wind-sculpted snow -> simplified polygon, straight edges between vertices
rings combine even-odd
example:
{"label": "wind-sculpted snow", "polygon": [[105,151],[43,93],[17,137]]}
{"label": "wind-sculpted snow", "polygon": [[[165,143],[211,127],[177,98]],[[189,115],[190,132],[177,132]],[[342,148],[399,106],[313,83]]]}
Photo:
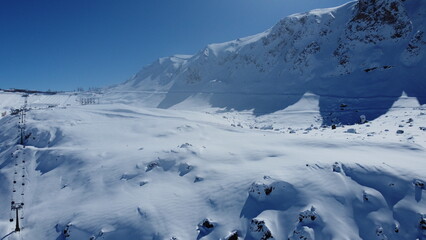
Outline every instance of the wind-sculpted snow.
{"label": "wind-sculpted snow", "polygon": [[[424,163],[426,140],[425,122],[426,114],[424,106],[409,107],[410,98],[401,98],[386,115],[369,122],[348,127],[324,128],[313,118],[303,127],[281,126],[272,115],[257,118],[237,112],[205,112],[137,107],[119,104],[109,104],[60,107],[32,110],[28,112],[26,148],[19,147],[16,126],[19,119],[15,116],[7,116],[1,119],[0,192],[2,199],[10,199],[15,157],[25,153],[27,164],[24,218],[21,222],[23,229],[20,234],[21,239],[58,239],[62,240],[99,239],[113,240],[124,239],[204,239],[251,240],[272,239],[355,239],[424,239],[426,203],[425,196],[426,171]],[[4,217],[0,219],[0,237],[6,236],[14,225]],[[10,210],[9,201],[0,201],[0,215],[8,217]],[[303,111],[294,113],[292,122],[298,122],[306,116]],[[306,108],[295,108],[308,110],[311,99],[306,98]],[[9,239],[18,239],[19,235],[11,234]]]}
{"label": "wind-sculpted snow", "polygon": [[[364,0],[349,3],[336,8],[315,10],[307,13],[288,16],[272,28],[260,34],[220,44],[211,44],[193,56],[164,58],[144,69],[133,78],[123,84],[111,89],[110,96],[117,101],[136,102],[151,106],[163,108],[171,108],[179,105],[189,108],[202,102],[214,107],[239,110],[252,110],[256,116],[272,113],[286,108],[296,103],[308,92],[318,95],[321,115],[325,124],[341,123],[346,124],[358,123],[360,115],[364,115],[371,120],[383,115],[403,93],[416,98],[422,104],[426,103],[425,59],[426,41],[424,37],[426,4],[421,0],[394,1]],[[127,96],[115,95],[114,91],[128,91]],[[348,109],[341,110],[340,104],[348,105]]]}

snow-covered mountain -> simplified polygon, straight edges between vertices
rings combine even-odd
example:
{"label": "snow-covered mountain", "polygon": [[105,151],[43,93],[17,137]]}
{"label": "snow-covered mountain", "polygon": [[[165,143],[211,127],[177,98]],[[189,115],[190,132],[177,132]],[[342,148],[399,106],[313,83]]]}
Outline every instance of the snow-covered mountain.
{"label": "snow-covered mountain", "polygon": [[[425,51],[425,0],[363,0],[338,7],[289,16],[267,31],[258,35],[221,44],[212,44],[193,56],[179,55],[161,59],[144,69],[129,81],[101,92],[41,93],[0,90],[0,240],[284,240],[426,240],[426,157]],[[367,116],[361,124],[325,126],[330,123],[356,123],[362,114]],[[15,231],[18,219],[21,231]]]}
{"label": "snow-covered mountain", "polygon": [[[361,114],[372,120],[385,113],[404,92],[409,96],[416,97],[421,104],[426,103],[426,61],[424,57],[426,50],[426,3],[422,0],[363,0],[351,2],[335,8],[314,10],[307,13],[291,15],[283,19],[271,29],[256,35],[224,43],[209,45],[193,56],[174,56],[160,59],[141,71],[128,81],[109,90],[113,92],[126,92],[132,101],[138,99],[146,105],[163,108],[169,108],[187,102],[204,102],[214,107],[241,110],[253,109],[256,115],[262,115],[284,109],[299,101],[305,93],[309,92],[319,96],[319,104],[324,123],[341,122],[345,124],[358,122]],[[347,106],[342,112],[341,105]]]}

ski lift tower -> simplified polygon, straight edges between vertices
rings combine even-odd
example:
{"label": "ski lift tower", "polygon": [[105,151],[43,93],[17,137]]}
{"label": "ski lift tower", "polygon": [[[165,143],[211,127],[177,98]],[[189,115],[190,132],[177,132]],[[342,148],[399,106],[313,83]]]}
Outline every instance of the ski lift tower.
{"label": "ski lift tower", "polygon": [[25,122],[26,108],[24,107],[23,106],[20,110],[20,119],[19,126],[18,126],[20,130],[20,144],[23,145],[24,145],[24,141],[25,127]]}
{"label": "ski lift tower", "polygon": [[24,108],[26,108],[28,103],[28,99],[29,95],[27,94],[23,95],[24,99],[25,97],[24,104]]}
{"label": "ski lift tower", "polygon": [[19,232],[21,230],[19,224],[19,209],[22,209],[23,207],[23,203],[15,203],[11,205],[11,211],[14,211],[15,209],[16,215],[16,223],[15,232]]}
{"label": "ski lift tower", "polygon": [[22,96],[25,97],[25,101],[23,106],[20,109],[20,122],[19,126],[20,130],[20,144],[23,145],[24,145],[24,137],[26,124],[25,123],[26,111],[28,111],[27,105],[28,103],[28,94],[26,94]]}

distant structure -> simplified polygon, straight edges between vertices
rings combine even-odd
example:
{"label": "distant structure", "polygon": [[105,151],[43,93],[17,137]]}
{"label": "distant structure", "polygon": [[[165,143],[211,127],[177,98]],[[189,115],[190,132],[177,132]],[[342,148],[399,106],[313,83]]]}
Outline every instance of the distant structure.
{"label": "distant structure", "polygon": [[[1,91],[6,92],[20,93],[33,94],[39,94],[54,95],[58,93],[57,91],[49,91],[51,90],[45,91],[30,90],[24,89],[17,89],[14,88],[10,89],[0,89]],[[25,96],[26,95],[22,96],[25,97]]]}
{"label": "distant structure", "polygon": [[99,104],[100,102],[99,98],[95,97],[86,97],[84,98],[80,98],[79,101],[81,105],[90,105]]}
{"label": "distant structure", "polygon": [[22,109],[16,109],[12,108],[10,111],[10,115],[16,115],[20,114],[21,110]]}

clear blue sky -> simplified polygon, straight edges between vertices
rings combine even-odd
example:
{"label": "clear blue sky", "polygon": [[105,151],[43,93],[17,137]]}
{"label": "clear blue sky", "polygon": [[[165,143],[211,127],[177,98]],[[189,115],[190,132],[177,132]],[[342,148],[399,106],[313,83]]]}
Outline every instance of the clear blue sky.
{"label": "clear blue sky", "polygon": [[161,57],[177,54],[193,54],[209,43],[222,42],[262,32],[272,26],[282,18],[290,14],[317,8],[338,6],[349,0],[167,0],[0,0],[0,88],[22,88],[42,90],[72,90],[78,87],[101,87],[119,83],[126,80],[146,65]]}

